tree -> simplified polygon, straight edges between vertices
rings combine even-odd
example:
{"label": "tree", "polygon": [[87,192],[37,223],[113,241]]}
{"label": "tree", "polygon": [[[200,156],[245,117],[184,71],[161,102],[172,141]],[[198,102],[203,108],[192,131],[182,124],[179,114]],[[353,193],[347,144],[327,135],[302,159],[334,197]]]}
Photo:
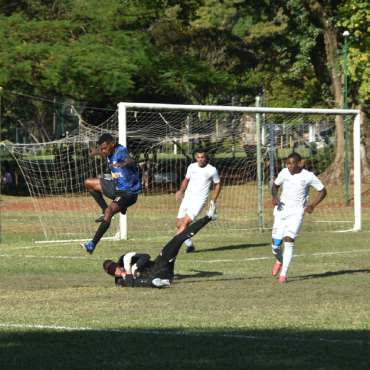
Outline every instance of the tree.
{"label": "tree", "polygon": [[[60,2],[41,0],[15,1],[11,3],[0,0],[0,34],[3,41],[0,53],[0,85],[7,90],[15,90],[32,95],[41,95],[51,100],[54,96],[68,98],[74,101],[84,101],[95,107],[111,107],[115,109],[118,102],[123,101],[180,102],[189,101],[192,94],[222,91],[229,79],[228,73],[211,69],[207,62],[189,53],[178,55],[161,50],[147,31],[158,20],[164,17],[167,8],[178,6],[177,22],[185,27],[194,16],[195,11],[202,1],[167,0],[159,1],[152,0],[130,1],[121,0],[89,1],[90,2],[67,0]],[[14,96],[5,95],[8,101],[5,111],[10,113],[7,123],[14,126],[16,120]],[[38,110],[47,109],[39,105]]]}
{"label": "tree", "polygon": [[[284,84],[289,85],[308,79],[312,74],[316,90],[330,108],[343,108],[344,104],[343,43],[343,31],[350,27],[359,31],[349,38],[351,46],[350,55],[350,75],[356,78],[351,78],[349,99],[350,107],[362,109],[362,134],[363,138],[362,153],[362,173],[365,178],[370,177],[370,167],[367,154],[370,142],[367,100],[367,88],[368,82],[366,72],[366,44],[368,16],[365,1],[288,0],[270,1],[262,2],[260,9],[265,14],[266,20],[273,20],[282,8],[285,17],[286,27],[279,35],[279,40],[273,40],[269,45],[270,50],[275,50],[276,58],[283,72],[282,77]],[[345,157],[344,142],[344,123],[338,119],[336,123],[336,156],[334,161],[321,176],[325,183],[344,183],[344,161]],[[245,9],[253,5],[254,1],[246,0],[235,4],[240,9]],[[353,170],[352,142],[350,133],[349,147],[350,175]],[[360,59],[352,62],[360,54]],[[264,63],[268,69],[271,64]]]}

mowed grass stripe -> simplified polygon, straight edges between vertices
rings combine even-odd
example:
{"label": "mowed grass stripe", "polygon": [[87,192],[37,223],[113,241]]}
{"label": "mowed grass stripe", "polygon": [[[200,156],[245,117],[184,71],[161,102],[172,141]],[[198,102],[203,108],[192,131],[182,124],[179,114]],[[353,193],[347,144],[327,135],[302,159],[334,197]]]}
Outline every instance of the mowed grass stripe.
{"label": "mowed grass stripe", "polygon": [[222,338],[245,339],[270,340],[274,341],[278,340],[283,341],[317,342],[354,344],[359,345],[370,345],[370,341],[360,340],[333,339],[321,338],[317,338],[287,337],[247,335],[237,334],[215,334],[199,333],[179,332],[151,330],[139,330],[117,329],[96,328],[84,327],[73,327],[49,325],[37,324],[39,325],[16,324],[0,323],[0,327],[17,328],[46,329],[72,331],[87,331],[121,333],[143,334],[154,335],[186,336],[195,337],[218,337]]}

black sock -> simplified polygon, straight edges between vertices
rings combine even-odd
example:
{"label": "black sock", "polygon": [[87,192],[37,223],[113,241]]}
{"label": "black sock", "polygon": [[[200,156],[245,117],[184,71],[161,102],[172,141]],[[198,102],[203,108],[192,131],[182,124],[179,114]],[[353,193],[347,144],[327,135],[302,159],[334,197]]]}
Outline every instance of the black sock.
{"label": "black sock", "polygon": [[100,225],[95,235],[93,240],[91,241],[94,243],[95,247],[103,236],[110,226],[110,222],[103,220]]}
{"label": "black sock", "polygon": [[206,215],[205,217],[193,223],[185,229],[179,234],[174,237],[162,250],[162,253],[166,260],[169,261],[177,256],[178,252],[181,247],[183,242],[189,238],[193,237],[193,236],[213,219]]}
{"label": "black sock", "polygon": [[106,209],[108,206],[102,195],[102,193],[94,191],[89,191],[90,194],[101,208],[103,213],[104,213]]}

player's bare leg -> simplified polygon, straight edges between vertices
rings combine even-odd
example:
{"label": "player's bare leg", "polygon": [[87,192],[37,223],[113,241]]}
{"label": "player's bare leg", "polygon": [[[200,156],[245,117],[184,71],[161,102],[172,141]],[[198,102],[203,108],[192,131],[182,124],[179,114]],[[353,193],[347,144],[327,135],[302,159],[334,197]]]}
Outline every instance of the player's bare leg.
{"label": "player's bare leg", "polygon": [[96,202],[100,207],[102,210],[102,215],[94,221],[97,222],[102,222],[105,211],[108,207],[108,206],[102,195],[103,191],[101,186],[100,179],[96,178],[88,178],[90,179],[86,179],[84,183],[85,187]]}
{"label": "player's bare leg", "polygon": [[[178,230],[176,234],[177,235],[179,234],[189,226],[192,221],[192,220],[188,214],[186,214],[184,218],[177,219],[177,226]],[[187,248],[185,252],[183,253],[190,253],[194,251],[196,249],[195,248],[192,242],[191,238],[189,238],[185,240],[185,244],[187,245]]]}
{"label": "player's bare leg", "polygon": [[85,188],[89,191],[96,191],[102,193],[104,193],[103,192],[99,178],[89,178],[85,180],[84,183]]}
{"label": "player's bare leg", "polygon": [[106,209],[104,213],[104,217],[92,241],[86,244],[81,243],[81,245],[87,252],[91,254],[93,253],[96,246],[107,230],[109,229],[112,217],[117,213],[122,211],[121,210],[121,209],[116,203],[112,202]]}

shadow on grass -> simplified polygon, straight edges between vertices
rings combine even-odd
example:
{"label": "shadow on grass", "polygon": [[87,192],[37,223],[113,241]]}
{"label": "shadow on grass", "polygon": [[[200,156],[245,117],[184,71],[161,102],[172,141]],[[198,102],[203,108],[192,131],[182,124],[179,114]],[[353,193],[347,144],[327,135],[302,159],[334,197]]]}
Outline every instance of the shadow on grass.
{"label": "shadow on grass", "polygon": [[370,269],[363,269],[359,270],[344,270],[332,272],[329,271],[325,273],[319,274],[315,274],[300,276],[292,278],[292,280],[306,280],[314,278],[318,278],[336,276],[349,274],[360,273],[370,273]]}
{"label": "shadow on grass", "polygon": [[260,369],[264,370],[291,369],[368,369],[370,365],[369,348],[369,331],[335,331],[289,332],[281,330],[253,330],[240,332],[209,330],[194,327],[191,334],[180,333],[178,328],[159,329],[155,328],[146,328],[144,332],[85,331],[79,330],[70,331],[50,329],[20,328],[0,328],[0,368],[5,369],[132,369],[138,370],[173,369]]}
{"label": "shadow on grass", "polygon": [[221,272],[200,271],[198,271],[200,270],[190,270],[196,272],[196,274],[183,275],[181,274],[175,274],[175,280],[180,280],[190,278],[208,278],[210,277],[223,275],[223,273]]}
{"label": "shadow on grass", "polygon": [[[178,284],[188,284],[199,283],[203,283],[211,281],[215,283],[218,282],[230,281],[234,282],[239,281],[244,281],[251,280],[253,281],[258,279],[271,280],[270,276],[266,277],[267,276],[262,277],[258,276],[253,276],[253,277],[233,278],[227,279],[229,278],[224,278],[218,279],[218,278],[210,280],[196,280],[184,281],[178,282]],[[196,275],[186,275],[187,279],[188,278],[196,277]],[[174,280],[173,284],[176,284],[177,282],[177,276],[175,276],[175,280]]]}
{"label": "shadow on grass", "polygon": [[196,250],[190,253],[204,253],[218,251],[219,251],[240,250],[249,248],[258,247],[264,247],[268,245],[267,243],[261,243],[257,244],[247,244],[233,245],[216,248],[204,249],[200,250]]}

